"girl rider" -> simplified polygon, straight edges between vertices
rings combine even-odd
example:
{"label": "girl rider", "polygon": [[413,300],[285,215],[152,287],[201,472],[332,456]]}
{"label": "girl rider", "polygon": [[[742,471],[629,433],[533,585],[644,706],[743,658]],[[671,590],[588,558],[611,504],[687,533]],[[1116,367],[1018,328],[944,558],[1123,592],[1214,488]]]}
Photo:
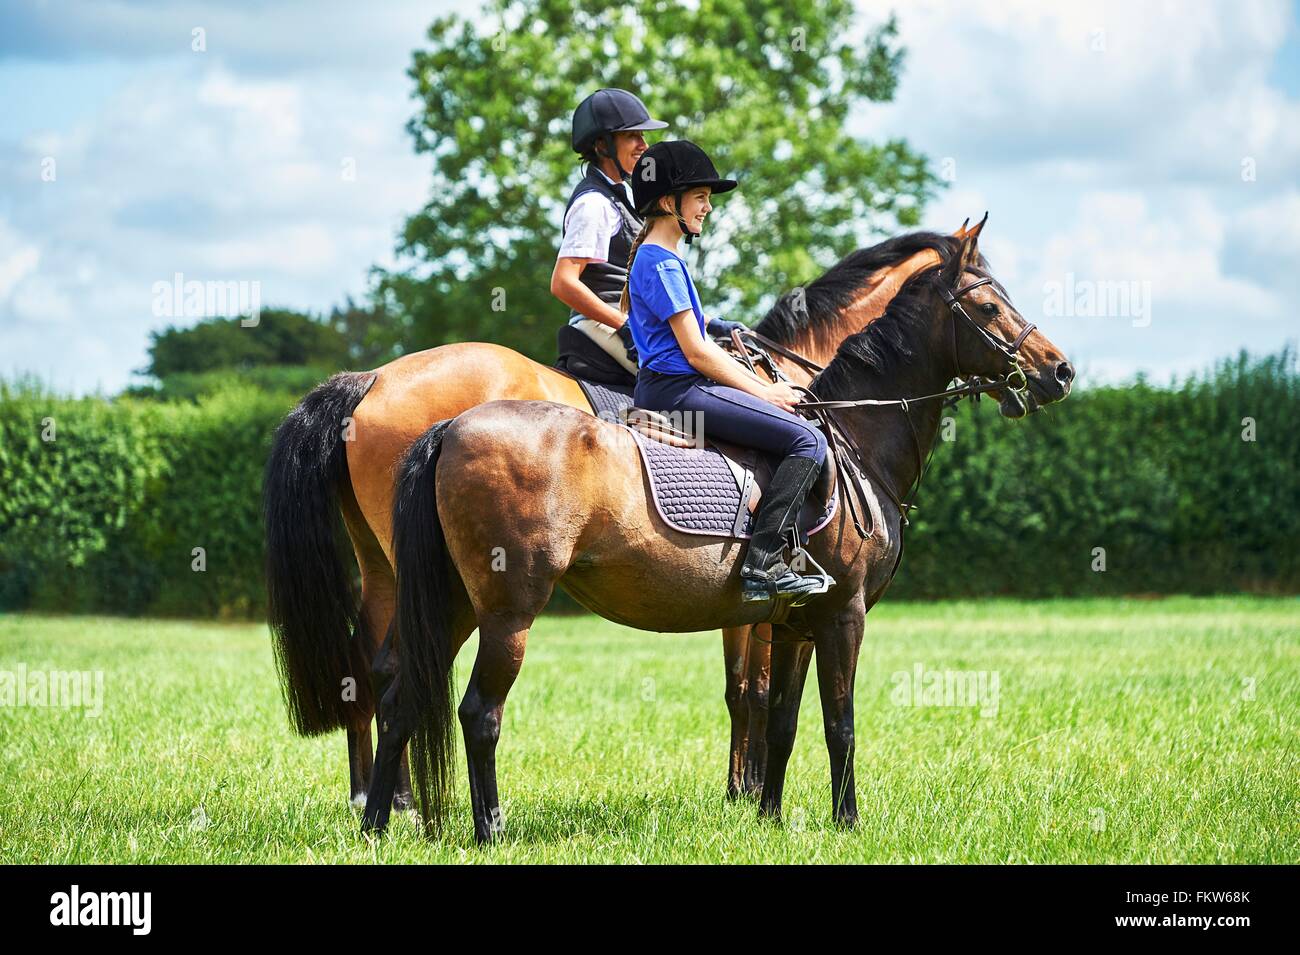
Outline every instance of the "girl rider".
{"label": "girl rider", "polygon": [[659,142],[642,153],[631,176],[635,208],[646,219],[630,248],[629,277],[620,302],[641,360],[634,396],[635,406],[659,411],[690,411],[699,417],[705,435],[783,457],[762,497],[741,574],[743,601],[757,601],[821,591],[822,578],[797,574],[782,558],[783,542],[824,462],[827,444],[821,431],[792,411],[801,396],[787,384],[763,381],[741,366],[709,338],[700,303],[685,261],[677,253],[683,235],[689,246],[711,209],[710,196],[735,189],[736,181],[720,178],[711,160],[697,145],[687,141]]}

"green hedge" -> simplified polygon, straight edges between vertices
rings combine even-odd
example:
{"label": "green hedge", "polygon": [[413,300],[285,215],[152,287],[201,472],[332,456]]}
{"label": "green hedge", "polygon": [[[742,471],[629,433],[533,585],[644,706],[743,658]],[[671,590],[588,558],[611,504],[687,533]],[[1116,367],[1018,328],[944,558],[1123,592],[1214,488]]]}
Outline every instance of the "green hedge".
{"label": "green hedge", "polygon": [[[1128,386],[1089,389],[1018,423],[999,418],[989,401],[954,412],[954,441],[939,443],[919,498],[894,593],[918,598],[997,593],[1033,596],[1123,593],[1298,592],[1300,586],[1300,384],[1294,353],[1290,351],[1254,361],[1243,355],[1175,388],[1156,388],[1142,381]],[[1104,549],[1105,571],[1094,570],[1094,548]],[[1253,419],[1255,441],[1242,440],[1247,418]]]}
{"label": "green hedge", "polygon": [[[893,594],[918,598],[987,594],[1050,595],[1123,593],[1300,592],[1300,380],[1292,351],[1261,359],[1240,358],[1170,389],[1144,384],[1088,390],[1021,423],[1000,419],[991,401],[954,410],[953,440],[940,442],[920,496]],[[58,397],[27,381],[0,386],[0,608],[257,617],[263,608],[259,481],[273,429],[296,398],[236,382],[192,402]],[[1256,441],[1242,441],[1243,417],[1255,420]],[[196,546],[206,551],[206,572],[192,570]],[[1094,548],[1104,548],[1106,571],[1094,571]],[[42,440],[47,420],[53,421],[53,440]]]}
{"label": "green hedge", "polygon": [[[261,573],[260,481],[275,426],[296,399],[234,384],[195,403],[59,398],[28,384],[0,387],[0,572],[0,607],[177,615],[258,616],[264,603]],[[203,548],[206,570],[194,570],[194,548]],[[43,440],[43,420],[54,422],[53,440]]]}

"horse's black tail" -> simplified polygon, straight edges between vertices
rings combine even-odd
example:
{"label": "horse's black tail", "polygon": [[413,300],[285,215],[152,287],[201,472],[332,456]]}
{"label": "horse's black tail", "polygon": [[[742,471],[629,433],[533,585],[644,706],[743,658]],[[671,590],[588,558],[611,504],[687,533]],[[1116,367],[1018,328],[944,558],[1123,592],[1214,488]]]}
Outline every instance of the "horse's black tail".
{"label": "horse's black tail", "polygon": [[451,420],[436,423],[412,445],[403,462],[394,493],[393,542],[397,589],[395,625],[401,668],[397,703],[400,723],[412,730],[409,759],[417,801],[426,826],[435,833],[441,830],[453,784],[452,763],[454,749],[452,711],[453,692],[451,606],[452,569],[438,513],[435,476],[444,435]]}
{"label": "horse's black tail", "polygon": [[[370,708],[369,673],[354,673],[351,637],[359,616],[350,576],[340,551],[338,500],[339,488],[349,479],[344,441],[350,417],[377,377],[371,373],[339,373],[315,389],[292,410],[277,429],[265,473],[263,491],[269,621],[287,710],[295,729],[303,735],[315,735],[347,725],[354,713]],[[347,678],[355,679],[354,692],[348,693]]]}

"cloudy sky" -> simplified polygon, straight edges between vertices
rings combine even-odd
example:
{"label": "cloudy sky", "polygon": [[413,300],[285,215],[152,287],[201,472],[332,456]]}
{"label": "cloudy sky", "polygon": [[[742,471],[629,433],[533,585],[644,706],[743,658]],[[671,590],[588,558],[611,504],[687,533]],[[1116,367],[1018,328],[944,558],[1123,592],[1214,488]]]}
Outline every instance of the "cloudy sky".
{"label": "cloudy sky", "polygon": [[[364,289],[371,264],[391,264],[396,230],[424,200],[429,162],[413,155],[403,127],[412,110],[406,66],[431,17],[458,4],[431,2],[148,3],[131,0],[8,0],[0,11],[0,375],[31,371],[64,391],[118,391],[145,362],[149,331],[171,321],[154,313],[153,285],[181,273],[186,279],[259,281],[262,303],[322,310]],[[904,136],[932,157],[949,185],[927,212],[926,225],[945,230],[990,210],[983,248],[1021,308],[1077,361],[1086,381],[1122,380],[1142,370],[1162,381],[1244,348],[1268,352],[1300,337],[1300,10],[1283,0],[1044,2],[1040,0],[911,0],[896,6],[908,60],[897,100],[854,116],[854,129],[869,137]],[[860,1],[863,23],[886,16],[890,5]],[[205,50],[194,51],[194,29],[202,27]]]}

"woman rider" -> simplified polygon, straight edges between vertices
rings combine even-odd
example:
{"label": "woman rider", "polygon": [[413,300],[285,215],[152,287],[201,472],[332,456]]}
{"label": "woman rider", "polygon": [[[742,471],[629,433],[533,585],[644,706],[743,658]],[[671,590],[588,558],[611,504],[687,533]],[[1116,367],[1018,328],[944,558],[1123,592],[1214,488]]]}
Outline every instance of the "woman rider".
{"label": "woman rider", "polygon": [[706,323],[685,261],[677,253],[683,235],[689,244],[701,230],[705,216],[711,211],[710,196],[735,189],[736,181],[721,178],[705,152],[689,141],[661,142],[642,152],[632,177],[635,208],[646,219],[630,250],[629,278],[620,303],[641,358],[634,397],[636,406],[653,410],[694,412],[706,435],[783,457],[762,497],[741,574],[743,601],[756,601],[822,590],[823,578],[798,574],[782,559],[783,542],[824,462],[827,444],[823,433],[792,411],[801,397],[789,384],[766,382],[743,368],[705,334]]}
{"label": "woman rider", "polygon": [[[633,207],[626,186],[630,171],[647,148],[643,132],[667,127],[666,123],[652,119],[640,98],[622,89],[600,89],[583,100],[573,115],[572,145],[587,164],[585,176],[574,189],[566,206],[562,241],[551,281],[551,293],[572,309],[568,325],[559,330],[557,366],[581,378],[619,387],[630,394],[637,371],[636,347],[617,303],[627,280],[628,255],[642,222]],[[727,335],[734,324],[715,320],[709,331],[716,335]]]}

